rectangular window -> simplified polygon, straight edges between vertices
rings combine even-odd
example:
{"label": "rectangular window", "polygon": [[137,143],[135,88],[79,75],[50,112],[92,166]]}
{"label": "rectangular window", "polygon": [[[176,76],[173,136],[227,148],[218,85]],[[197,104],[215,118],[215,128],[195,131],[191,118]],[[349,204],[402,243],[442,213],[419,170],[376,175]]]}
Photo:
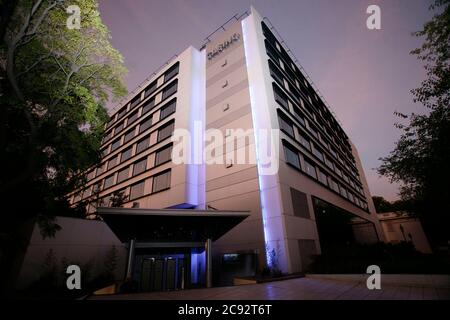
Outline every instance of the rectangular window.
{"label": "rectangular window", "polygon": [[339,187],[335,180],[334,180],[331,178],[329,178],[329,185],[334,191],[339,193]]}
{"label": "rectangular window", "polygon": [[176,100],[173,100],[168,104],[162,107],[160,111],[160,120],[164,119],[176,111]]}
{"label": "rectangular window", "polygon": [[118,112],[118,116],[117,118],[119,119],[123,117],[127,112],[127,108],[126,106],[124,107]]}
{"label": "rectangular window", "polygon": [[294,215],[295,216],[310,219],[310,215],[307,200],[307,195],[304,193],[292,188],[290,188],[291,198],[293,207]]}
{"label": "rectangular window", "polygon": [[298,152],[286,145],[282,146],[284,147],[285,158],[286,162],[290,164],[299,169],[301,168],[300,163]]}
{"label": "rectangular window", "polygon": [[324,157],[322,152],[314,145],[313,146],[312,151],[315,156],[323,162],[324,161]]}
{"label": "rectangular window", "polygon": [[123,169],[118,172],[117,184],[118,183],[125,181],[127,178],[128,180],[129,174],[129,167],[127,167]]}
{"label": "rectangular window", "polygon": [[319,137],[318,138],[318,133],[317,131],[313,126],[309,125],[308,128],[310,132],[314,135],[314,137],[318,139]]}
{"label": "rectangular window", "polygon": [[159,129],[158,132],[157,142],[159,142],[171,136],[172,136],[174,129],[174,124],[173,122]]}
{"label": "rectangular window", "polygon": [[102,165],[96,168],[96,176],[98,176],[103,173],[103,169],[104,165]]}
{"label": "rectangular window", "polygon": [[126,143],[132,139],[134,138],[135,134],[135,129],[133,129],[125,133],[124,138],[124,143]]}
{"label": "rectangular window", "polygon": [[106,157],[109,153],[109,149],[110,148],[106,147],[105,148],[101,150],[101,153],[102,157]]}
{"label": "rectangular window", "polygon": [[95,176],[95,170],[90,171],[87,175],[87,179],[88,181],[92,180]]}
{"label": "rectangular window", "polygon": [[170,182],[171,172],[169,171],[165,171],[167,172],[164,172],[154,176],[153,178],[152,193],[164,190],[168,188],[170,188]]}
{"label": "rectangular window", "polygon": [[336,166],[335,168],[335,172],[340,176],[342,177],[342,171]]}
{"label": "rectangular window", "polygon": [[347,198],[347,190],[342,186],[340,186],[340,191],[341,195]]}
{"label": "rectangular window", "polygon": [[118,156],[115,156],[108,161],[107,169],[109,170],[115,166],[117,165],[118,161]]}
{"label": "rectangular window", "polygon": [[145,114],[151,110],[155,107],[155,98],[152,98],[146,102],[143,107],[142,110],[141,116]]}
{"label": "rectangular window", "polygon": [[275,99],[284,109],[289,110],[288,101],[288,99],[286,95],[274,84],[273,85],[274,95]]}
{"label": "rectangular window", "polygon": [[321,170],[317,170],[318,174],[318,178],[320,182],[326,185],[328,185],[327,181],[327,177]]}
{"label": "rectangular window", "polygon": [[102,140],[102,142],[106,142],[107,141],[112,137],[112,132],[114,131],[110,130],[107,134],[105,134]]}
{"label": "rectangular window", "polygon": [[144,195],[145,181],[145,180],[131,186],[130,191],[130,200],[133,200],[140,197]]}
{"label": "rectangular window", "polygon": [[350,192],[348,192],[348,197],[351,202],[354,202],[354,197],[352,193]]}
{"label": "rectangular window", "polygon": [[118,139],[113,142],[112,141],[111,148],[111,152],[115,150],[120,147],[121,143],[121,139],[120,138]]}
{"label": "rectangular window", "polygon": [[156,152],[155,159],[155,166],[162,164],[171,160],[172,145],[170,145]]}
{"label": "rectangular window", "polygon": [[110,187],[114,184],[114,175],[115,174],[111,175],[105,178],[104,187],[104,189],[106,189]]}
{"label": "rectangular window", "polygon": [[132,156],[132,147],[130,147],[126,149],[121,153],[121,162],[123,162],[131,158]]}
{"label": "rectangular window", "polygon": [[330,151],[332,155],[336,158],[337,158],[337,154],[335,150],[332,148],[330,148]]}
{"label": "rectangular window", "polygon": [[135,108],[140,102],[141,100],[141,94],[140,94],[132,100],[130,108],[131,109]]}
{"label": "rectangular window", "polygon": [[135,176],[144,172],[145,172],[147,164],[147,157],[144,158],[144,159],[137,161],[139,162],[134,163],[133,170],[133,176]]}
{"label": "rectangular window", "polygon": [[124,122],[122,122],[122,123],[115,127],[115,129],[114,134],[116,135],[122,131],[124,127]]}
{"label": "rectangular window", "polygon": [[176,64],[172,66],[169,70],[167,70],[164,76],[164,81],[166,82],[168,81],[178,74],[179,70],[179,63],[177,62]]}
{"label": "rectangular window", "polygon": [[308,138],[307,138],[302,134],[300,134],[299,137],[300,142],[304,147],[310,151],[311,150],[311,146]]}
{"label": "rectangular window", "polygon": [[296,107],[293,108],[294,111],[294,115],[297,120],[304,126],[306,126],[305,118],[304,117],[300,109]]}
{"label": "rectangular window", "polygon": [[288,120],[283,117],[280,116],[278,117],[279,121],[280,130],[281,130],[288,134],[289,136],[294,137],[294,130],[293,126]]}
{"label": "rectangular window", "polygon": [[334,170],[334,166],[332,161],[327,157],[325,155],[325,164],[330,168],[333,170]]}
{"label": "rectangular window", "polygon": [[313,163],[308,160],[305,157],[304,161],[305,165],[305,169],[304,171],[310,176],[316,179],[317,179],[317,174],[316,169]]}
{"label": "rectangular window", "polygon": [[157,80],[153,81],[145,90],[145,98],[152,94],[156,90],[157,86]]}
{"label": "rectangular window", "polygon": [[145,131],[151,127],[152,123],[152,118],[151,116],[147,118],[142,122],[141,123],[139,129],[139,133],[141,133]]}
{"label": "rectangular window", "polygon": [[177,81],[173,82],[167,87],[163,89],[162,98],[163,100],[169,97],[175,93],[177,92]]}
{"label": "rectangular window", "polygon": [[138,110],[134,112],[128,117],[127,126],[128,124],[128,126],[135,122],[138,118]]}
{"label": "rectangular window", "polygon": [[281,72],[279,71],[275,65],[275,64],[270,61],[269,64],[269,65],[271,76],[283,86],[284,86],[283,76]]}
{"label": "rectangular window", "polygon": [[145,150],[149,147],[150,139],[149,135],[148,137],[145,138],[141,140],[137,143],[136,154],[140,153]]}

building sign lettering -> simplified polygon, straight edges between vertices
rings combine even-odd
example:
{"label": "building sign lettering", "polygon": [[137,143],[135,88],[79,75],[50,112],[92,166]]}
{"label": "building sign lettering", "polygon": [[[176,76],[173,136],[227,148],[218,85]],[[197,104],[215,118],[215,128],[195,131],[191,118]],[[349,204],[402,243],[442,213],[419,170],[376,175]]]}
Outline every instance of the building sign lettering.
{"label": "building sign lettering", "polygon": [[217,47],[207,54],[208,58],[208,60],[211,60],[218,55],[223,51],[229,47],[235,42],[238,42],[240,39],[241,35],[238,33],[234,33],[232,36],[217,46]]}

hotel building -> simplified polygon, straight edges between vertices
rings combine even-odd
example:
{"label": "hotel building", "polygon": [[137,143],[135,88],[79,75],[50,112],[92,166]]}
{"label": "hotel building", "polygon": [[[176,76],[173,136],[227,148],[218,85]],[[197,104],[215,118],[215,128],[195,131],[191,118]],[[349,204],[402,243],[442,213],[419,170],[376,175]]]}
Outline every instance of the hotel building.
{"label": "hotel building", "polygon": [[[127,277],[136,281],[141,290],[156,290],[192,287],[196,285],[230,284],[236,276],[249,276],[269,270],[292,274],[307,271],[313,256],[354,242],[370,243],[384,240],[357,150],[323,99],[269,21],[252,8],[250,12],[234,17],[209,36],[200,50],[190,47],[172,59],[134,91],[116,109],[107,125],[101,149],[103,155],[100,164],[88,172],[85,188],[71,194],[71,204],[87,204],[89,212],[97,212],[128,249]],[[203,163],[175,164],[172,160],[172,150],[176,141],[170,138],[177,129],[185,129],[196,134],[197,141],[211,128],[222,131],[228,146],[225,152],[221,146],[206,156],[206,160],[225,158],[224,163],[207,165]],[[261,130],[279,130],[277,155],[279,167],[275,174],[264,174]],[[252,129],[254,134],[233,143],[229,129]],[[238,163],[233,156],[242,147],[257,163]],[[191,158],[205,153],[205,145],[192,142],[186,151]],[[123,208],[115,208],[118,192],[124,195]]]}

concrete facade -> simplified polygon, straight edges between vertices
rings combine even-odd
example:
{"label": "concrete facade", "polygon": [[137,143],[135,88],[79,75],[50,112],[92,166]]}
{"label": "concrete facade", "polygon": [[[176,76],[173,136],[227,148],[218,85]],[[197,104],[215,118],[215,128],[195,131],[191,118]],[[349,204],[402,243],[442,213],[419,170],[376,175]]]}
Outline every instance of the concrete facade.
{"label": "concrete facade", "polygon": [[[268,21],[264,19],[252,8],[249,14],[236,18],[219,32],[214,33],[200,50],[191,47],[170,61],[132,93],[111,117],[102,147],[104,154],[100,168],[89,172],[86,187],[71,194],[70,199],[75,207],[83,199],[89,203],[89,211],[94,211],[96,206],[111,206],[110,196],[120,189],[127,197],[123,207],[209,209],[250,211],[250,216],[214,243],[213,252],[218,262],[225,254],[248,253],[257,255],[259,271],[266,266],[279,268],[284,273],[294,273],[304,271],[312,255],[319,254],[322,250],[317,223],[317,208],[319,200],[346,212],[354,221],[353,236],[367,243],[385,239],[377,217],[356,147],[351,142],[329,109],[291,55],[281,39],[276,36]],[[227,138],[227,129],[253,129],[256,133],[233,145],[224,156],[221,146],[209,154],[203,145],[191,144],[188,151],[193,156],[206,153],[206,160],[225,157],[225,164],[176,164],[169,158],[161,163],[157,160],[165,156],[157,151],[177,142],[169,138],[176,129],[184,129],[192,133],[196,128],[203,133],[209,129],[219,129]],[[279,147],[276,151],[280,169],[274,174],[263,174],[264,167],[261,161],[261,138],[257,132],[262,129],[279,131]],[[244,148],[248,155],[257,159],[256,163],[239,164],[230,159],[238,148]],[[176,110],[162,117],[164,106],[176,99]],[[176,81],[178,87],[167,96],[163,92]],[[142,168],[142,159],[147,164],[141,173],[133,174],[136,168]],[[139,144],[148,136],[148,146],[142,149]],[[163,128],[172,123],[168,136]],[[114,164],[114,158],[121,153],[119,164]],[[151,126],[146,123],[148,117],[153,119]],[[148,104],[153,98],[154,106],[149,109]],[[178,70],[175,75],[171,70],[177,66]],[[131,147],[131,154],[124,153]]]}

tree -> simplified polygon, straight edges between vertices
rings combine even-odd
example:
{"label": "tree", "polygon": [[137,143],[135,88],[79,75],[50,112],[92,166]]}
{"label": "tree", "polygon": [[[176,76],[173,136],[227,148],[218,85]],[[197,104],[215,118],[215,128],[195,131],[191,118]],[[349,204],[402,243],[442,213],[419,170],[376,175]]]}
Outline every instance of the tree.
{"label": "tree", "polygon": [[414,209],[420,216],[431,242],[435,245],[446,244],[449,240],[450,223],[449,216],[450,208],[448,200],[450,196],[449,182],[450,178],[450,112],[449,108],[450,102],[450,0],[436,0],[429,10],[440,10],[430,21],[425,24],[423,29],[413,35],[425,38],[422,46],[410,52],[424,62],[424,66],[427,73],[427,79],[422,82],[419,88],[412,90],[414,102],[422,103],[427,109],[424,114],[414,114],[408,115],[395,113],[404,123],[396,123],[397,127],[402,130],[402,134],[394,149],[387,157],[381,158],[382,164],[378,169],[379,173],[390,178],[391,181],[402,182],[400,193],[402,199],[413,201]]}
{"label": "tree", "polygon": [[[102,23],[95,0],[19,0],[10,2],[1,1],[2,14],[0,22],[0,63],[1,82],[0,109],[0,157],[4,161],[0,179],[0,192],[2,203],[13,204],[2,218],[0,230],[3,240],[1,250],[5,258],[20,249],[11,244],[20,243],[20,248],[26,244],[25,238],[16,234],[25,222],[38,220],[52,234],[49,223],[56,214],[75,214],[69,206],[66,195],[86,182],[81,173],[100,159],[99,149],[105,123],[108,119],[105,103],[111,98],[117,99],[127,93],[122,79],[126,71],[121,54],[111,46],[108,28]],[[70,4],[79,6],[81,13],[81,29],[68,29],[66,23],[68,16],[66,9]],[[6,8],[11,15],[3,15]]]}
{"label": "tree", "polygon": [[372,199],[377,213],[381,213],[388,212],[392,211],[392,204],[388,201],[383,198],[384,197],[378,196],[373,196]]}
{"label": "tree", "polygon": [[128,197],[123,191],[115,191],[112,195],[110,200],[111,202],[111,207],[122,207],[125,202],[127,201]]}

